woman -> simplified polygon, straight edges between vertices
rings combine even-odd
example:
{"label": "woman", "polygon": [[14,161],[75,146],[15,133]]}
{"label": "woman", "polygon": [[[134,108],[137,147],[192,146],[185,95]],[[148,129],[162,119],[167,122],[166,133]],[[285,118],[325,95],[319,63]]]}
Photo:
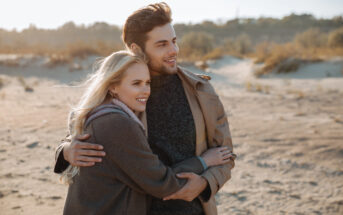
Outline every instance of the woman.
{"label": "woman", "polygon": [[[176,192],[185,184],[185,180],[177,179],[175,174],[179,172],[192,172],[201,174],[206,168],[198,157],[190,158],[172,167],[166,167],[151,150],[147,142],[144,125],[138,119],[137,115],[145,110],[147,100],[150,94],[150,80],[149,71],[145,61],[141,58],[124,51],[119,51],[105,58],[101,63],[99,68],[86,83],[90,84],[73,113],[71,133],[73,137],[84,132],[92,135],[90,141],[103,145],[106,151],[106,155],[101,163],[97,163],[95,166],[83,168],[70,167],[65,174],[67,181],[74,181],[70,184],[63,214],[145,214],[149,208],[149,195],[162,198]],[[221,147],[204,152],[203,159],[207,166],[217,165],[225,163],[230,159],[229,151]]]}

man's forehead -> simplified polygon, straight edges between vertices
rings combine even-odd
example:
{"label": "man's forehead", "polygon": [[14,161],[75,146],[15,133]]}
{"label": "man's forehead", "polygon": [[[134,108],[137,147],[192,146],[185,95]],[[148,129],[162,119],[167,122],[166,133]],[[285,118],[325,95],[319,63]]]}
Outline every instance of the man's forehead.
{"label": "man's forehead", "polygon": [[170,23],[167,24],[162,26],[158,26],[151,30],[147,35],[149,40],[154,43],[160,41],[166,41],[173,40],[176,36],[175,31],[173,27]]}

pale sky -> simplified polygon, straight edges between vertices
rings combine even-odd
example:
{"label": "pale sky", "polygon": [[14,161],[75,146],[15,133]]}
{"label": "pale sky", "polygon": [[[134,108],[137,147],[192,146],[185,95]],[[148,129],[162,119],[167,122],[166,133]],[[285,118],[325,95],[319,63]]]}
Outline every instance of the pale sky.
{"label": "pale sky", "polygon": [[[88,25],[97,22],[105,22],[122,26],[128,16],[135,10],[150,3],[160,2],[158,1],[128,0],[122,0],[118,1],[112,0],[60,0],[56,1],[48,0],[1,0],[0,7],[0,28],[21,30],[33,24],[39,28],[55,28],[60,26],[69,21],[73,21],[77,24],[83,24]],[[279,18],[292,13],[310,13],[319,18],[331,18],[338,15],[343,15],[343,0],[240,0],[165,0],[172,9],[174,23],[198,23],[204,20],[209,20],[216,21],[220,20],[225,21],[237,17],[245,18],[247,17],[256,18],[262,16]]]}

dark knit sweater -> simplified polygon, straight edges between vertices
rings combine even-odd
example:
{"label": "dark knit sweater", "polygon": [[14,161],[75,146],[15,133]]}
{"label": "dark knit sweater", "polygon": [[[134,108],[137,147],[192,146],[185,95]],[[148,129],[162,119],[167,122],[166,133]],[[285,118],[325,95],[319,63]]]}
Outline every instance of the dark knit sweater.
{"label": "dark knit sweater", "polygon": [[[170,166],[188,158],[195,156],[195,150],[196,136],[194,120],[181,81],[177,75],[165,75],[152,77],[151,88],[151,95],[148,101],[147,106],[148,141],[152,150],[166,166]],[[153,198],[149,215],[200,215],[204,213],[199,199],[196,199],[191,202],[180,200],[174,200],[164,201],[160,199]]]}

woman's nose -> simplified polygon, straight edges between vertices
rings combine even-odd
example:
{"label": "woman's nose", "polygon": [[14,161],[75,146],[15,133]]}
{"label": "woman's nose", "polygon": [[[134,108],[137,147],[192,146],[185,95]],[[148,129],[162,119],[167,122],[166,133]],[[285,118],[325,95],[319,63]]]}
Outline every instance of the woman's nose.
{"label": "woman's nose", "polygon": [[144,86],[143,90],[145,94],[150,95],[150,86]]}

